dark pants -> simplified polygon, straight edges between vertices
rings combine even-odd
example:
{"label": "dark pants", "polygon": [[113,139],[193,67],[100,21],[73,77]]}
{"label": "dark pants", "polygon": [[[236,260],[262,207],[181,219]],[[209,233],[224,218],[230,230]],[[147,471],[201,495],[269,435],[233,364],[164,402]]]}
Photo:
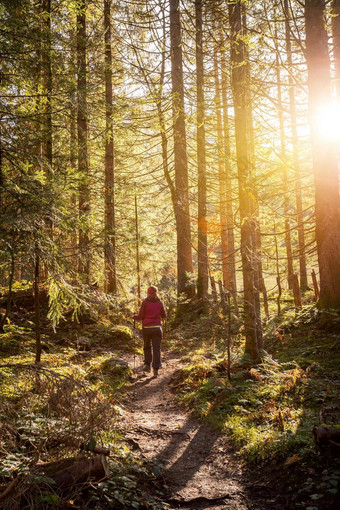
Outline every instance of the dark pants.
{"label": "dark pants", "polygon": [[142,332],[144,344],[144,361],[146,365],[151,365],[155,369],[159,369],[161,366],[161,349],[162,331],[161,327],[154,327],[152,328],[143,328]]}

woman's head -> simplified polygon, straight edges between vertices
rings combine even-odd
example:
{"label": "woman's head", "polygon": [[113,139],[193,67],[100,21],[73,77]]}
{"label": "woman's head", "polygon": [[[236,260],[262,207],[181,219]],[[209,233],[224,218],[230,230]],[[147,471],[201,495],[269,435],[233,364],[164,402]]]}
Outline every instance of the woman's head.
{"label": "woman's head", "polygon": [[156,286],[151,285],[147,290],[147,294],[150,296],[155,296],[157,294],[158,290]]}

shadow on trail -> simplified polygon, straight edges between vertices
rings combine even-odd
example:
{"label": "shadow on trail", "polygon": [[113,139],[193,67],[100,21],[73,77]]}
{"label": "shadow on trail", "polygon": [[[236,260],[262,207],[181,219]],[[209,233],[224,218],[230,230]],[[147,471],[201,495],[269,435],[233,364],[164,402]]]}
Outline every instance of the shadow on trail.
{"label": "shadow on trail", "polygon": [[185,440],[188,436],[193,436],[186,448],[180,454],[178,450],[181,448],[182,440],[180,436],[174,435],[171,441],[164,450],[160,452],[157,456],[160,460],[171,462],[171,466],[167,469],[166,476],[167,480],[171,483],[173,482],[176,487],[176,492],[187,486],[188,483],[206,462],[208,457],[214,449],[214,445],[219,436],[219,433],[204,425],[200,425],[197,429],[197,421],[194,417],[189,417],[183,426],[178,431]]}
{"label": "shadow on trail", "polygon": [[[144,402],[145,409],[152,409],[156,406],[153,402],[156,400],[158,405],[158,403],[164,403],[161,391],[161,388],[168,387],[172,379],[172,374],[167,375],[156,378],[151,375],[143,376],[137,376],[137,378],[132,384],[132,394],[138,393],[138,397],[136,397],[135,403],[138,407]],[[143,392],[142,389],[147,387],[147,391]]]}
{"label": "shadow on trail", "polygon": [[155,378],[154,376],[149,376],[141,375],[143,376],[139,376],[133,383],[135,389],[140,388],[147,385],[151,383]]}

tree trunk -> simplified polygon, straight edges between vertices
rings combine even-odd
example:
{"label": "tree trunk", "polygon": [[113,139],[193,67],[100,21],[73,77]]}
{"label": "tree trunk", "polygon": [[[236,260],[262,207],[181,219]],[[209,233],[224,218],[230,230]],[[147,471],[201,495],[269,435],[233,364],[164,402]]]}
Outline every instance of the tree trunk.
{"label": "tree trunk", "polygon": [[195,292],[195,288],[190,282],[188,276],[193,273],[193,268],[191,244],[188,174],[187,159],[185,118],[184,101],[184,92],[182,58],[182,44],[179,5],[179,0],[169,0],[170,12],[171,67],[172,93],[173,121],[174,149],[175,182],[176,186],[176,219],[177,241],[177,262],[178,294],[184,293],[188,297],[193,297]]}
{"label": "tree trunk", "polygon": [[3,158],[2,139],[2,127],[0,122],[0,210],[2,214],[4,206],[3,193],[4,180],[3,165]]}
{"label": "tree trunk", "polygon": [[304,225],[303,218],[302,196],[300,166],[297,127],[297,122],[295,102],[295,94],[294,83],[292,75],[293,70],[292,59],[291,38],[290,34],[289,15],[288,0],[284,0],[285,20],[285,34],[287,58],[288,72],[289,100],[293,153],[293,159],[295,175],[295,187],[296,205],[297,223],[298,237],[299,257],[300,279],[300,287],[301,291],[306,291],[308,288],[308,284],[306,262]]}
{"label": "tree trunk", "polygon": [[306,40],[306,55],[308,72],[309,105],[310,111],[312,142],[312,151],[315,187],[315,206],[316,238],[320,275],[320,297],[317,306],[328,308],[340,308],[340,214],[338,170],[332,141],[323,136],[318,127],[317,120],[319,108],[330,103],[331,96],[330,87],[330,64],[328,50],[328,41],[323,19],[325,0],[306,0],[305,5]]}
{"label": "tree trunk", "polygon": [[227,254],[228,258],[228,272],[229,290],[233,289],[233,293],[237,292],[236,272],[235,253],[234,226],[233,198],[232,194],[231,165],[230,133],[229,128],[228,101],[227,95],[228,85],[226,54],[224,48],[221,49],[221,61],[222,73],[221,82],[222,94],[223,118],[224,157],[226,186],[226,204],[227,226],[227,244],[228,250]]}
{"label": "tree trunk", "polygon": [[246,124],[249,155],[250,181],[249,183],[251,192],[250,207],[253,214],[253,220],[254,228],[252,233],[253,237],[253,253],[254,275],[254,295],[255,311],[256,331],[257,347],[262,349],[262,342],[261,310],[260,299],[261,281],[263,280],[262,269],[262,246],[259,205],[257,194],[255,167],[255,141],[253,124],[252,103],[252,99],[250,87],[251,79],[251,75],[249,55],[248,40],[247,18],[246,11],[246,4],[241,1],[241,18],[243,38],[243,57],[245,68],[245,74],[246,78],[245,87],[245,96]]}
{"label": "tree trunk", "polygon": [[219,179],[219,204],[220,220],[221,242],[221,252],[223,284],[226,289],[230,288],[229,274],[228,269],[228,253],[227,220],[226,205],[227,195],[225,170],[223,144],[223,133],[221,107],[221,89],[219,77],[218,54],[217,42],[215,40],[214,45],[213,61],[214,69],[215,93],[216,132],[217,136],[218,175]]}
{"label": "tree trunk", "polygon": [[332,15],[333,13],[332,21],[332,28],[333,50],[334,59],[335,79],[335,83],[337,98],[340,99],[340,0],[333,0],[332,9]]}
{"label": "tree trunk", "polygon": [[[76,117],[77,115],[76,98],[74,93],[72,93],[70,101],[70,138],[69,157],[70,167],[72,170],[72,175],[76,175],[77,153],[77,134]],[[71,243],[72,257],[77,253],[78,245],[78,232],[75,228],[71,235]],[[71,198],[71,203],[70,205],[76,216],[78,208],[77,196],[75,192],[73,192]],[[71,65],[72,71],[74,70]]]}
{"label": "tree trunk", "polygon": [[105,290],[109,293],[117,293],[115,246],[116,244],[115,233],[115,212],[114,189],[114,152],[113,129],[113,121],[112,117],[113,111],[112,70],[111,30],[111,0],[104,0],[104,19],[105,41],[105,86],[106,108],[106,125],[105,148],[105,239],[104,243],[105,271]]}
{"label": "tree trunk", "polygon": [[78,145],[78,163],[79,185],[79,213],[81,221],[81,226],[79,230],[79,249],[80,253],[79,266],[79,272],[83,279],[84,283],[89,283],[90,262],[89,249],[89,217],[90,207],[89,184],[88,146],[87,131],[87,89],[86,66],[86,0],[81,0],[78,5],[77,16],[77,123]]}
{"label": "tree trunk", "polygon": [[52,132],[52,78],[51,55],[51,0],[42,0],[42,7],[43,12],[42,21],[42,38],[43,42],[42,47],[42,79],[45,98],[44,125],[43,150],[48,167],[47,174],[49,175],[51,171],[53,159]]}
{"label": "tree trunk", "polygon": [[[168,157],[168,140],[166,132],[167,132],[165,118],[163,108],[163,90],[165,73],[166,55],[166,22],[164,8],[162,11],[162,34],[163,38],[162,45],[162,55],[161,68],[157,101],[156,101],[158,116],[160,131],[162,151],[162,156],[163,172],[170,191],[173,207],[175,217],[176,219],[177,209],[176,205],[177,203],[175,186],[169,172]],[[150,92],[152,92],[150,85],[150,82],[143,66],[143,72],[145,76],[145,79],[148,84]]]}
{"label": "tree trunk", "polygon": [[35,321],[35,329],[36,345],[36,349],[35,362],[38,363],[41,361],[41,339],[40,316],[40,301],[39,292],[40,260],[39,249],[37,245],[35,247],[35,253],[34,276],[34,280],[33,284],[34,290],[34,299]]}
{"label": "tree trunk", "polygon": [[234,100],[235,122],[236,152],[237,160],[241,229],[241,248],[243,279],[244,303],[244,323],[246,342],[245,351],[254,361],[258,361],[257,327],[255,309],[255,291],[254,258],[255,248],[253,242],[255,238],[255,224],[253,216],[254,207],[251,202],[252,198],[250,193],[252,184],[251,168],[247,135],[247,99],[248,95],[246,89],[247,77],[244,62],[244,42],[242,36],[241,11],[241,2],[237,1],[228,5],[231,34],[232,87]]}
{"label": "tree trunk", "polygon": [[203,24],[202,19],[202,0],[195,0],[196,28],[196,64],[197,96],[197,156],[198,178],[198,271],[197,292],[198,298],[206,299],[208,291],[208,264],[207,241],[207,215],[206,204],[207,200],[206,193],[206,156],[205,147],[206,143],[205,138],[205,109],[204,86],[204,75],[202,37]]}
{"label": "tree trunk", "polygon": [[[11,263],[9,276],[8,287],[8,294],[5,313],[2,316],[0,313],[0,334],[4,334],[4,326],[9,315],[11,305],[12,301],[12,286],[14,278],[15,272],[15,259],[14,252],[12,249],[10,253],[11,257]],[[2,304],[3,308],[4,304]]]}
{"label": "tree trunk", "polygon": [[[283,110],[282,93],[279,56],[279,50],[276,46],[276,69],[277,91],[278,111],[280,131],[280,155],[282,167],[283,201],[283,210],[285,230],[285,243],[287,259],[287,276],[288,288],[292,290],[293,284],[293,276],[294,272],[293,263],[290,222],[289,218],[290,202],[288,192],[288,165],[286,149],[286,139],[284,123]],[[278,41],[277,30],[277,26],[275,26],[275,41]]]}

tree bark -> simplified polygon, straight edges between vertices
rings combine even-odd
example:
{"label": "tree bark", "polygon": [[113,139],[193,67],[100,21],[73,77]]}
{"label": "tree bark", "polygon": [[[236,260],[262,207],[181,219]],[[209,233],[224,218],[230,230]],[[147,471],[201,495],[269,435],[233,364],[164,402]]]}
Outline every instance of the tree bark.
{"label": "tree bark", "polygon": [[35,248],[35,252],[34,275],[34,280],[33,284],[34,288],[34,299],[35,321],[35,334],[36,340],[35,359],[35,363],[39,363],[41,360],[41,354],[42,350],[41,345],[41,338],[40,315],[40,298],[39,293],[40,261],[39,248],[36,243]]}
{"label": "tree bark", "polygon": [[87,98],[86,43],[86,0],[81,0],[78,5],[77,14],[77,115],[78,153],[79,191],[79,213],[81,224],[79,231],[79,249],[80,253],[79,264],[79,273],[82,275],[84,283],[89,283],[90,264],[89,247],[89,221],[90,203],[89,180],[88,146],[87,123]]}
{"label": "tree bark", "polygon": [[249,155],[250,175],[250,180],[249,184],[251,192],[250,203],[250,207],[253,214],[253,253],[254,275],[254,295],[257,347],[262,349],[262,342],[261,309],[260,298],[261,282],[263,278],[262,271],[262,245],[260,221],[259,203],[257,193],[255,166],[255,142],[253,122],[252,102],[252,98],[250,86],[251,82],[251,74],[249,54],[248,37],[246,4],[241,2],[241,18],[243,38],[243,55],[246,79],[244,92],[245,96],[246,124]]}
{"label": "tree bark", "polygon": [[332,28],[333,50],[334,59],[335,79],[335,85],[336,89],[337,97],[340,98],[340,0],[333,0],[332,9],[332,15],[333,13],[332,22]]}
{"label": "tree bark", "polygon": [[293,70],[292,59],[291,37],[290,33],[289,16],[288,0],[284,0],[285,20],[285,36],[287,57],[288,73],[289,100],[293,153],[293,158],[295,178],[296,213],[298,237],[300,280],[300,288],[302,292],[308,290],[308,285],[305,248],[305,239],[303,215],[302,193],[301,184],[299,153],[297,127],[297,122],[295,100],[295,92],[294,83],[292,75]]}
{"label": "tree bark", "polygon": [[320,273],[320,297],[317,306],[327,308],[340,308],[340,210],[338,170],[333,146],[331,141],[321,134],[317,123],[318,111],[321,107],[330,103],[331,96],[330,85],[330,63],[328,51],[328,41],[323,19],[325,0],[305,0],[306,47],[306,55],[308,72],[309,105],[310,113],[312,144],[312,150],[315,190],[315,206],[316,240]]}
{"label": "tree bark", "polygon": [[46,99],[44,115],[44,129],[43,144],[46,161],[49,167],[47,173],[48,175],[51,171],[53,159],[52,130],[52,89],[53,85],[52,80],[51,53],[51,0],[42,0],[42,7],[43,12],[42,21],[42,37],[43,41],[42,48],[42,77],[44,93]]}
{"label": "tree bark", "polygon": [[[69,143],[70,141],[69,156],[69,163],[74,176],[76,172],[77,160],[77,134],[76,117],[77,115],[76,98],[73,92],[70,99],[70,136]],[[75,228],[73,232],[72,232],[70,241],[71,243],[72,257],[77,253],[78,245],[78,230]],[[77,198],[77,194],[73,191],[71,198],[71,207],[75,214],[79,211]],[[71,64],[72,71],[74,71],[73,67]]]}
{"label": "tree bark", "polygon": [[188,170],[187,161],[186,136],[184,100],[183,67],[182,62],[182,43],[180,17],[179,4],[179,0],[169,0],[170,10],[170,26],[171,60],[172,100],[173,114],[174,158],[176,193],[176,219],[177,241],[177,263],[178,295],[183,293],[188,297],[193,297],[195,292],[195,288],[190,282],[188,276],[193,273],[189,202]]}
{"label": "tree bark", "polygon": [[253,361],[258,361],[257,324],[255,310],[255,287],[254,260],[255,248],[254,244],[255,236],[255,222],[253,216],[254,209],[250,192],[252,183],[251,167],[247,134],[247,99],[248,95],[246,89],[247,77],[244,62],[244,41],[242,37],[241,10],[241,1],[228,5],[231,34],[232,88],[233,92],[235,117],[235,129],[239,195],[241,230],[241,249],[243,280],[244,304],[244,325],[246,341],[245,352],[250,355]]}
{"label": "tree bark", "polygon": [[228,101],[227,93],[228,87],[227,67],[226,58],[226,52],[223,47],[221,50],[221,61],[222,73],[221,82],[222,94],[223,116],[223,128],[224,150],[225,177],[226,181],[226,204],[227,226],[227,241],[228,271],[229,291],[233,290],[233,299],[237,290],[235,252],[234,225],[233,198],[232,193],[231,166],[230,130],[229,128]]}
{"label": "tree bark", "polygon": [[105,41],[105,82],[106,116],[105,156],[105,235],[104,246],[105,268],[105,290],[109,293],[117,293],[116,264],[115,246],[116,244],[115,231],[115,211],[114,188],[114,151],[113,128],[113,101],[112,78],[112,60],[111,37],[111,0],[104,0],[104,19]]}
{"label": "tree bark", "polygon": [[223,284],[226,289],[230,288],[229,274],[228,269],[228,246],[227,223],[226,200],[227,200],[226,177],[225,172],[223,138],[221,103],[221,89],[219,76],[218,55],[217,41],[214,42],[213,61],[214,70],[215,92],[215,102],[216,124],[217,146],[218,168],[219,190],[219,204],[221,240],[221,261],[223,280]]}
{"label": "tree bark", "polygon": [[2,316],[0,313],[0,334],[4,334],[4,326],[9,315],[10,310],[12,301],[12,286],[14,278],[15,272],[15,259],[14,252],[12,249],[10,252],[11,258],[11,262],[9,275],[8,288],[8,294],[5,313]]}
{"label": "tree bark", "polygon": [[205,108],[204,85],[203,41],[202,0],[195,0],[196,30],[196,72],[197,94],[197,156],[198,178],[198,269],[197,292],[198,298],[206,299],[208,291],[208,264],[207,241],[207,213],[206,204],[207,200],[206,179],[206,154],[205,147],[206,143],[205,136]]}
{"label": "tree bark", "polygon": [[[280,69],[279,54],[279,50],[276,46],[276,69],[277,91],[278,112],[280,131],[280,155],[282,167],[283,200],[283,210],[285,230],[284,237],[285,235],[285,242],[287,261],[287,281],[289,290],[293,288],[293,276],[294,272],[292,250],[291,231],[289,215],[290,209],[290,202],[288,192],[288,165],[286,147],[286,138],[283,113],[282,91]],[[277,28],[275,25],[275,40],[276,42],[278,37],[277,32]]]}

